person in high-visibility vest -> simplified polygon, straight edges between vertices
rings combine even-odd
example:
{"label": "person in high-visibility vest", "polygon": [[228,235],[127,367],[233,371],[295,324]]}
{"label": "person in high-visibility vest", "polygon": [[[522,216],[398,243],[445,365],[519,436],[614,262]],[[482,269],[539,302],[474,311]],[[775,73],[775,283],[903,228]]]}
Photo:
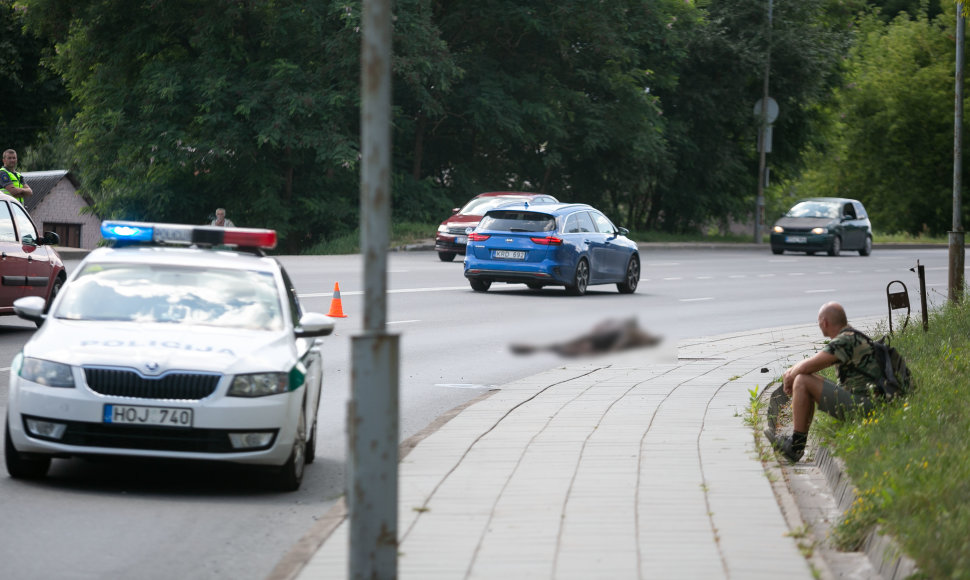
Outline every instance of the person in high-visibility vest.
{"label": "person in high-visibility vest", "polygon": [[23,205],[26,196],[31,196],[33,192],[29,185],[25,183],[21,174],[15,171],[17,166],[18,160],[17,152],[12,149],[7,149],[3,154],[3,167],[0,167],[0,193],[5,193],[14,197]]}

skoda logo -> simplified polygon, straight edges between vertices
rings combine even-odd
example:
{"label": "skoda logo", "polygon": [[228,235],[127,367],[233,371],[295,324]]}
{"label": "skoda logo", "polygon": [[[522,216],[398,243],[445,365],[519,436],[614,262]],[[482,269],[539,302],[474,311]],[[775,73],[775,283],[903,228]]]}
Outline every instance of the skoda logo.
{"label": "skoda logo", "polygon": [[145,364],[146,371],[153,372],[158,371],[159,365],[157,362],[149,362]]}

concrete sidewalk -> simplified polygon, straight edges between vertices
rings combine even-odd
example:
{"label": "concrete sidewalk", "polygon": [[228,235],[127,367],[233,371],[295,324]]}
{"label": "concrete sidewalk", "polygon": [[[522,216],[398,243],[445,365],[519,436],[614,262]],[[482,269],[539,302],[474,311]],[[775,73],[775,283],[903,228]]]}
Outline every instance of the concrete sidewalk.
{"label": "concrete sidewalk", "polygon": [[[470,406],[424,439],[401,461],[399,476],[399,577],[403,579],[568,579],[735,578],[740,579],[813,578],[812,568],[801,554],[758,455],[752,428],[744,422],[752,391],[760,391],[788,367],[821,347],[823,338],[816,325],[811,324],[681,341],[675,358],[645,349],[578,361],[503,386],[495,394]],[[347,578],[348,523],[338,506],[328,517],[336,529],[304,538],[303,556],[291,556],[285,577],[307,580]]]}

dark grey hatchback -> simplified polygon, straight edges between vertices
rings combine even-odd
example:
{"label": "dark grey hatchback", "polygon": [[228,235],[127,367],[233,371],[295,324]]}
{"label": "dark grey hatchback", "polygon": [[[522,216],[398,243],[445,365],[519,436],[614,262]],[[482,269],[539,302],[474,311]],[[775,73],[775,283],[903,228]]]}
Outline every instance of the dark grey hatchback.
{"label": "dark grey hatchback", "polygon": [[837,256],[842,250],[856,251],[863,256],[868,256],[872,250],[872,227],[866,211],[861,202],[846,198],[818,197],[800,201],[775,223],[770,236],[771,251],[775,254],[781,254],[785,251],[805,252],[810,255],[820,252],[825,252],[831,256]]}

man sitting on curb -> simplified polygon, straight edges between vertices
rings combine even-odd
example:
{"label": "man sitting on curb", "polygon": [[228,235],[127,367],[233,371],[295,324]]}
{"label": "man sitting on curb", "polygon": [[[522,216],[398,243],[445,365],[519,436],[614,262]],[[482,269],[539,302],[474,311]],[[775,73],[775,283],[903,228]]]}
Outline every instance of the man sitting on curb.
{"label": "man sitting on curb", "polygon": [[[877,400],[872,392],[872,376],[881,376],[881,371],[869,342],[865,336],[850,327],[843,307],[835,302],[828,302],[821,307],[818,314],[818,324],[823,335],[831,340],[819,353],[792,366],[783,374],[783,390],[792,398],[793,434],[788,437],[776,437],[766,431],[769,440],[790,462],[795,463],[802,457],[816,406],[821,410],[840,420],[844,419],[847,412],[854,410],[868,411],[873,408]],[[815,374],[833,364],[837,366],[838,384]]]}

